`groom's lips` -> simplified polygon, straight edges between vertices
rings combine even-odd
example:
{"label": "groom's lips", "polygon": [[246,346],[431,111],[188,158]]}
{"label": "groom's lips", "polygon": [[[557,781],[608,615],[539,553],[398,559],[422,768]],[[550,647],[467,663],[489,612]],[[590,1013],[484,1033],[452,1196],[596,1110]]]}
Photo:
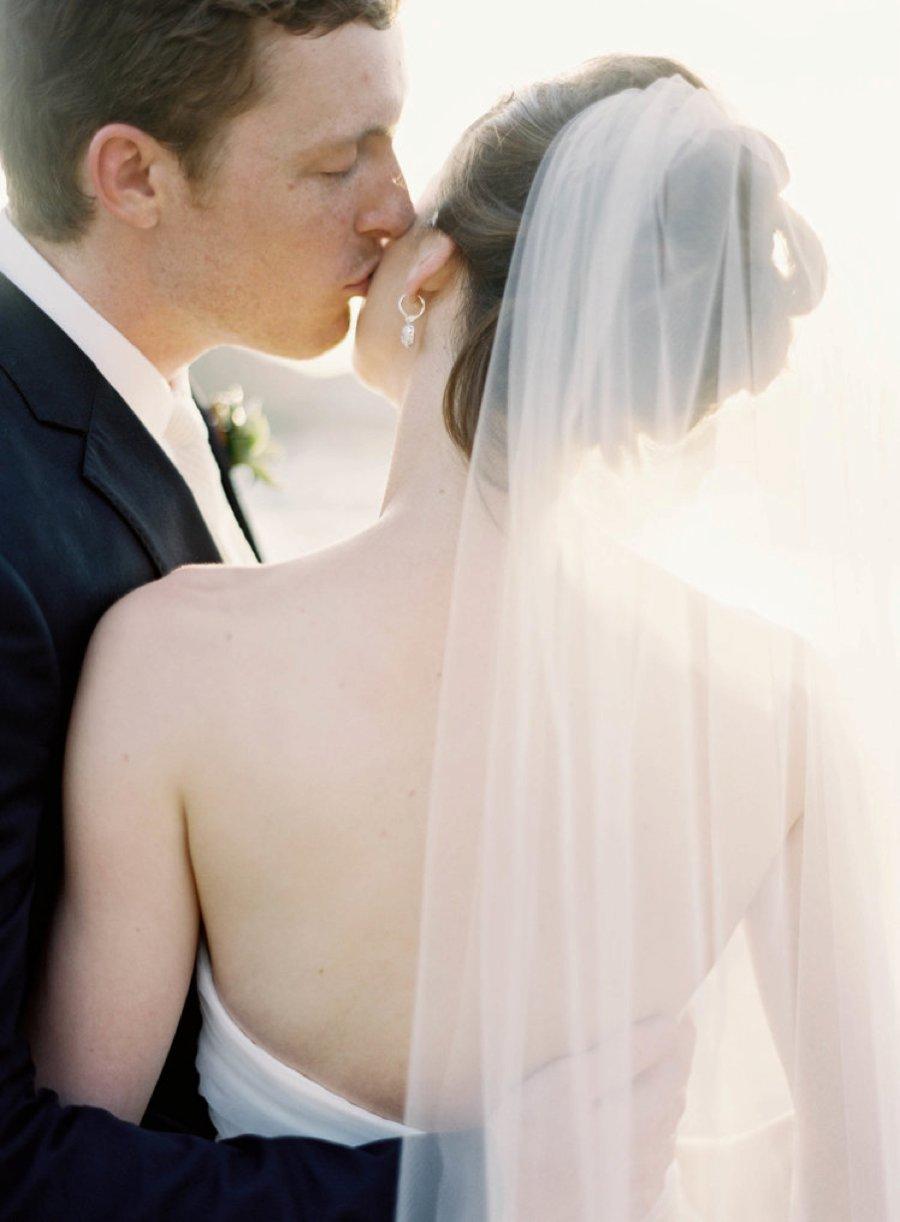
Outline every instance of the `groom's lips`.
{"label": "groom's lips", "polygon": [[346,291],[350,292],[352,296],[360,295],[365,296],[367,293],[374,275],[379,264],[377,261],[361,279],[345,286]]}
{"label": "groom's lips", "polygon": [[372,276],[354,284],[346,286],[346,290],[353,296],[366,296],[371,284]]}

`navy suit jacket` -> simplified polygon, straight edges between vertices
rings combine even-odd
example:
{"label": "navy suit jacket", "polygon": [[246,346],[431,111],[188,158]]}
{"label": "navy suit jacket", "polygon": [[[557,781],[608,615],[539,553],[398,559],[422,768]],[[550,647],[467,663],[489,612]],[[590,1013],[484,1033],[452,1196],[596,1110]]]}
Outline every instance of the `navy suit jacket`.
{"label": "navy suit jacket", "polygon": [[[61,768],[66,730],[83,655],[93,628],[109,606],[128,592],[186,563],[218,562],[220,557],[187,485],[139,420],[76,345],[16,287],[0,275],[0,1220],[12,1219],[196,1219],[389,1220],[394,1214],[400,1143],[390,1141],[355,1149],[311,1139],[247,1137],[215,1144],[204,1104],[198,1095],[194,1056],[199,1017],[192,992],[169,1059],[141,1129],[92,1107],[62,1107],[53,1092],[35,1090],[33,1069],[21,1026],[24,1001],[44,939],[61,875]],[[439,1157],[434,1140],[427,1138],[430,1180],[438,1181]],[[241,524],[246,527],[223,465],[224,487]]]}

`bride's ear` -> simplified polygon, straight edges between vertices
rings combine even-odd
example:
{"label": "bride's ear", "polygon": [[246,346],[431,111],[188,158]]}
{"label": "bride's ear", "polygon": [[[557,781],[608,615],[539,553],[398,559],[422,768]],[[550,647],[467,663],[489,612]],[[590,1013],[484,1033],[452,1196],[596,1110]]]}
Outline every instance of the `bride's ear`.
{"label": "bride's ear", "polygon": [[457,265],[457,246],[449,236],[438,231],[433,231],[423,238],[417,257],[406,279],[405,291],[411,298],[420,293],[437,293],[456,275]]}

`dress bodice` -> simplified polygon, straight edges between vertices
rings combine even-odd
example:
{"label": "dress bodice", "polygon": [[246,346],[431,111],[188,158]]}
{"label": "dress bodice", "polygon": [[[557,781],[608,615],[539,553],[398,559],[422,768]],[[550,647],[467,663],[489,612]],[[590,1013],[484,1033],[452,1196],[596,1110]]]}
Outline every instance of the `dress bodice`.
{"label": "dress bodice", "polygon": [[302,1136],[353,1146],[415,1134],[412,1128],[376,1115],[323,1087],[254,1043],[227,1011],[217,992],[206,947],[201,945],[197,966],[197,983],[202,1019],[197,1058],[201,1094],[206,1099],[214,1126],[222,1139],[248,1133],[269,1137]]}

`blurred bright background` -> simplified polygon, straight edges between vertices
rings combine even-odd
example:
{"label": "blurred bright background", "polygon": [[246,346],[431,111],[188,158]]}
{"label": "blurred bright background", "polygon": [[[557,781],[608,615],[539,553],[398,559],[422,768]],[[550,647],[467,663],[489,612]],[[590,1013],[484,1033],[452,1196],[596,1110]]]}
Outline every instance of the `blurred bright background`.
{"label": "blurred bright background", "polygon": [[[591,56],[619,51],[667,55],[684,62],[720,94],[740,120],[767,131],[785,150],[794,177],[787,196],[817,229],[875,361],[892,358],[900,325],[898,210],[900,188],[894,127],[900,108],[900,2],[894,0],[720,0],[405,0],[401,18],[406,40],[409,92],[396,146],[414,197],[422,191],[465,126],[512,86],[566,69]],[[377,516],[393,438],[394,410],[355,384],[350,373],[348,344],[318,361],[299,365],[280,364],[241,350],[218,350],[198,362],[193,373],[208,395],[240,382],[248,397],[261,397],[283,451],[276,473],[280,489],[248,484],[244,494],[268,559],[285,559],[327,544],[364,527]]]}

